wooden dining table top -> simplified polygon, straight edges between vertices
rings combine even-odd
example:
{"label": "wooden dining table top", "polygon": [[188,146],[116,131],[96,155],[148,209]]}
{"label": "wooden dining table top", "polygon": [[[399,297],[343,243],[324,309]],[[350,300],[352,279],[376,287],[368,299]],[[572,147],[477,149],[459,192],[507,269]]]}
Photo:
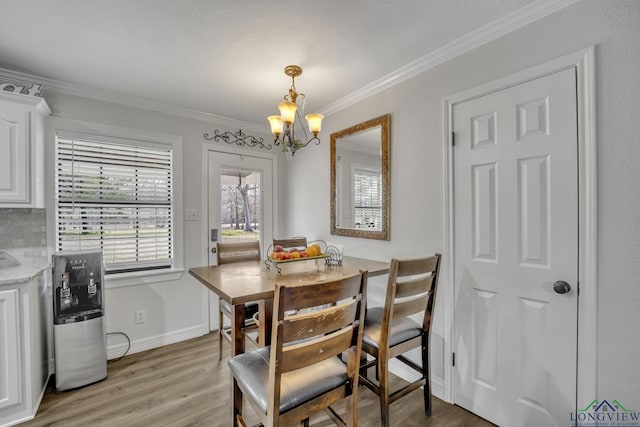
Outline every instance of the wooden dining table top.
{"label": "wooden dining table top", "polygon": [[270,344],[274,296],[276,284],[295,286],[327,281],[335,281],[355,274],[362,270],[367,270],[369,277],[387,274],[391,263],[345,256],[341,265],[326,265],[323,259],[313,259],[290,262],[278,263],[279,271],[271,261],[250,261],[224,264],[217,266],[194,267],[189,269],[189,273],[218,296],[232,305],[231,326],[232,356],[245,352],[244,326],[245,322],[245,303],[257,301],[259,308],[258,336],[257,341],[261,346]]}
{"label": "wooden dining table top", "polygon": [[341,265],[326,265],[323,259],[315,260],[304,260],[291,262],[279,263],[281,274],[276,270],[274,264],[268,269],[264,261],[251,261],[211,266],[193,267],[189,269],[189,273],[224,300],[233,305],[243,304],[248,302],[273,298],[276,283],[291,285],[302,285],[321,281],[338,280],[356,273],[362,270],[367,270],[370,277],[387,274],[390,266],[389,262],[377,261],[355,257],[345,256]]}

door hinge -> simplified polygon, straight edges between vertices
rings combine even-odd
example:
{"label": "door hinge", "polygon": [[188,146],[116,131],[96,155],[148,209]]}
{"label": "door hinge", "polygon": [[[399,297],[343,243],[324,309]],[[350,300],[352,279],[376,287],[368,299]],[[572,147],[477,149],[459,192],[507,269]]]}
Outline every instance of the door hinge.
{"label": "door hinge", "polygon": [[455,132],[452,132],[451,135],[451,140],[452,146],[455,146]]}
{"label": "door hinge", "polygon": [[453,352],[452,355],[452,366],[455,367],[455,352]]}

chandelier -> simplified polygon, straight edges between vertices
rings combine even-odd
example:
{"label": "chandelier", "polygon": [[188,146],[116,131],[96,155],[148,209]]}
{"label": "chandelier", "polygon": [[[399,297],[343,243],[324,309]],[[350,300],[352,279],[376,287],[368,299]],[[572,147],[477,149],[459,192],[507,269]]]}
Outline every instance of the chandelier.
{"label": "chandelier", "polygon": [[305,137],[301,139],[295,136],[295,122],[296,116],[301,122],[300,113],[298,110],[297,99],[303,98],[302,110],[304,111],[304,106],[305,94],[296,92],[295,83],[295,78],[302,74],[302,68],[296,65],[290,65],[285,67],[284,71],[287,76],[291,77],[292,81],[288,94],[284,96],[284,100],[277,104],[280,114],[267,117],[271,127],[271,132],[275,135],[274,145],[278,146],[282,144],[284,153],[289,153],[293,156],[296,151],[307,146],[313,141],[317,146],[321,141],[317,136],[321,129],[321,125],[324,115],[317,113],[307,114],[305,117],[308,123],[309,130],[313,137],[309,139],[304,126],[299,126]]}

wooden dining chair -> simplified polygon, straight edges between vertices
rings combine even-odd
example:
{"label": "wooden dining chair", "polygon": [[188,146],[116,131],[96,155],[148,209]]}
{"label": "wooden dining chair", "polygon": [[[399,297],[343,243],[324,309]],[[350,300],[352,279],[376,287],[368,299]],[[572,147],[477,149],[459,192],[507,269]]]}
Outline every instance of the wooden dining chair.
{"label": "wooden dining chair", "polygon": [[[432,408],[431,399],[431,384],[429,366],[429,349],[430,327],[437,287],[441,255],[436,254],[430,257],[404,260],[392,259],[389,273],[384,307],[367,308],[362,348],[364,361],[364,353],[373,356],[373,360],[363,363],[360,370],[360,381],[379,396],[381,412],[381,426],[389,427],[389,404],[424,385],[424,404],[426,416],[430,416]],[[393,357],[420,373],[420,378],[392,392],[390,391],[389,374],[389,362]],[[421,348],[421,366],[402,355],[415,347]],[[368,368],[376,366],[376,381],[368,377]],[[421,315],[421,323],[409,317],[413,315]]]}
{"label": "wooden dining chair", "polygon": [[[340,280],[295,286],[275,285],[274,304],[271,346],[235,356],[228,362],[232,375],[233,426],[246,425],[242,415],[243,394],[254,409],[264,426],[289,426],[300,422],[306,426],[312,414],[324,409],[337,425],[357,426],[357,402],[358,374],[364,315],[364,299],[366,295],[367,272],[361,272]],[[346,414],[343,419],[330,405],[345,399]],[[346,357],[346,364],[339,356],[344,353]]]}
{"label": "wooden dining chair", "polygon": [[[241,242],[217,243],[217,261],[218,265],[255,260],[261,261],[260,250],[260,242],[256,240],[251,242]],[[220,298],[219,303],[219,360],[222,360],[223,340],[231,342],[231,327],[224,327],[224,317],[231,319],[232,315],[232,308],[230,304]],[[251,329],[257,329],[256,323],[253,317],[258,311],[258,302],[245,303],[245,331]]]}

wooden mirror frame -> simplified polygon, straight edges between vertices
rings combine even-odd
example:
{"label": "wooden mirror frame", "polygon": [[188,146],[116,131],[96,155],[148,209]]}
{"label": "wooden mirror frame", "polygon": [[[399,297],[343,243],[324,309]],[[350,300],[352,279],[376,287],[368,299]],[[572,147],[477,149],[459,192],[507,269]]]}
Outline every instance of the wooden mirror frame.
{"label": "wooden mirror frame", "polygon": [[[341,236],[358,237],[381,240],[389,240],[390,232],[390,137],[390,114],[386,114],[334,133],[330,137],[330,168],[331,190],[330,201],[331,209],[330,214],[331,234]],[[371,230],[337,227],[336,221],[336,146],[338,139],[352,135],[377,126],[381,126],[381,164],[382,186],[382,230]]]}

